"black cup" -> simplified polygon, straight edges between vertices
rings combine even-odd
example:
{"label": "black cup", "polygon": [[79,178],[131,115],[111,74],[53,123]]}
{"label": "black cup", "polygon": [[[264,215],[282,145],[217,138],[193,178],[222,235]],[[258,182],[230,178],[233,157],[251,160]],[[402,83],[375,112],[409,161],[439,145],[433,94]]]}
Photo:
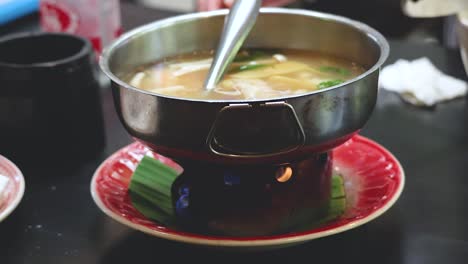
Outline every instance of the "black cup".
{"label": "black cup", "polygon": [[95,69],[95,59],[92,47],[88,40],[74,35],[51,33],[29,33],[9,36],[0,39],[0,153],[17,160],[22,159],[43,161],[44,160],[74,160],[78,158],[95,157],[104,146],[104,136],[99,84]]}

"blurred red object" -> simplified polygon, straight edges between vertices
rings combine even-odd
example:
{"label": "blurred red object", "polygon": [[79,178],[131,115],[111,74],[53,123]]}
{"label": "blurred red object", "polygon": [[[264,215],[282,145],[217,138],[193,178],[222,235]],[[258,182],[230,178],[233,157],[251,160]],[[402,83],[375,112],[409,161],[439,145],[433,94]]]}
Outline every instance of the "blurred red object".
{"label": "blurred red object", "polygon": [[91,42],[98,56],[101,53],[102,49],[110,43],[122,33],[119,2],[118,0],[41,0],[39,9],[40,11],[40,23],[43,30],[49,32],[61,32],[73,34],[88,38]]}

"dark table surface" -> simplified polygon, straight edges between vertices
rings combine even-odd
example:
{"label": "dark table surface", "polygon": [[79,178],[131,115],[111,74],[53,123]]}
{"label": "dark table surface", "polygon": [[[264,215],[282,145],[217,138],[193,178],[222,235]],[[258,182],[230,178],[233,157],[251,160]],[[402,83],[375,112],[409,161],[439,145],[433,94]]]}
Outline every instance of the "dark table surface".
{"label": "dark table surface", "polygon": [[[42,166],[28,166],[20,161],[16,161],[26,178],[26,193],[19,207],[0,225],[0,264],[25,263],[88,263],[116,264],[136,261],[144,263],[168,262],[173,263],[203,263],[208,262],[229,263],[281,261],[287,263],[356,263],[405,264],[468,263],[468,140],[468,111],[466,99],[459,99],[439,105],[434,109],[421,109],[405,104],[394,94],[381,90],[375,112],[361,133],[389,148],[401,162],[406,173],[406,186],[400,199],[388,212],[368,224],[341,234],[312,241],[296,247],[266,252],[246,253],[223,252],[179,244],[155,238],[130,229],[114,221],[105,215],[95,206],[90,195],[90,180],[94,171],[107,156],[131,141],[117,119],[109,89],[103,89],[102,104],[105,120],[106,146],[101,155],[91,160],[63,168],[54,169],[55,164]],[[391,54],[388,64],[399,58],[412,59],[427,55],[442,71],[466,80],[458,52],[427,44],[391,41]],[[170,12],[144,10],[124,4],[123,21],[126,29],[170,15]],[[37,29],[36,16],[32,16],[0,29],[0,34]]]}

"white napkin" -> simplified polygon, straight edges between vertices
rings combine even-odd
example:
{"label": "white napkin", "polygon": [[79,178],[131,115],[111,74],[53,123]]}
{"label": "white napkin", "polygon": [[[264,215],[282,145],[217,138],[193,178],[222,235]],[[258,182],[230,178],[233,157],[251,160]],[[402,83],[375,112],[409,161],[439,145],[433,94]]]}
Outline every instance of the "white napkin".
{"label": "white napkin", "polygon": [[2,205],[4,201],[3,201],[6,197],[6,190],[9,180],[7,177],[0,174],[0,205]]}
{"label": "white napkin", "polygon": [[394,63],[383,68],[380,77],[380,86],[387,90],[397,92],[407,101],[413,104],[421,106],[432,106],[440,102],[466,95],[467,91],[467,86],[466,82],[444,74],[434,66],[428,58],[425,57],[411,61],[401,59]]}

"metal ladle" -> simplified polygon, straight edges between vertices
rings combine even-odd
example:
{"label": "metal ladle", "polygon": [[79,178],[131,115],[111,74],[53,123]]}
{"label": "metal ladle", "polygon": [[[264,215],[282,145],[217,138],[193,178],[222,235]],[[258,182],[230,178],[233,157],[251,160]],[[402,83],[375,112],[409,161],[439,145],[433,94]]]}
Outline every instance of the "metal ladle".
{"label": "metal ladle", "polygon": [[205,81],[205,89],[209,91],[215,88],[218,83],[222,78],[226,70],[235,57],[254,25],[261,5],[261,0],[236,0],[234,4],[231,8],[225,21],[220,41],[207,77]]}

